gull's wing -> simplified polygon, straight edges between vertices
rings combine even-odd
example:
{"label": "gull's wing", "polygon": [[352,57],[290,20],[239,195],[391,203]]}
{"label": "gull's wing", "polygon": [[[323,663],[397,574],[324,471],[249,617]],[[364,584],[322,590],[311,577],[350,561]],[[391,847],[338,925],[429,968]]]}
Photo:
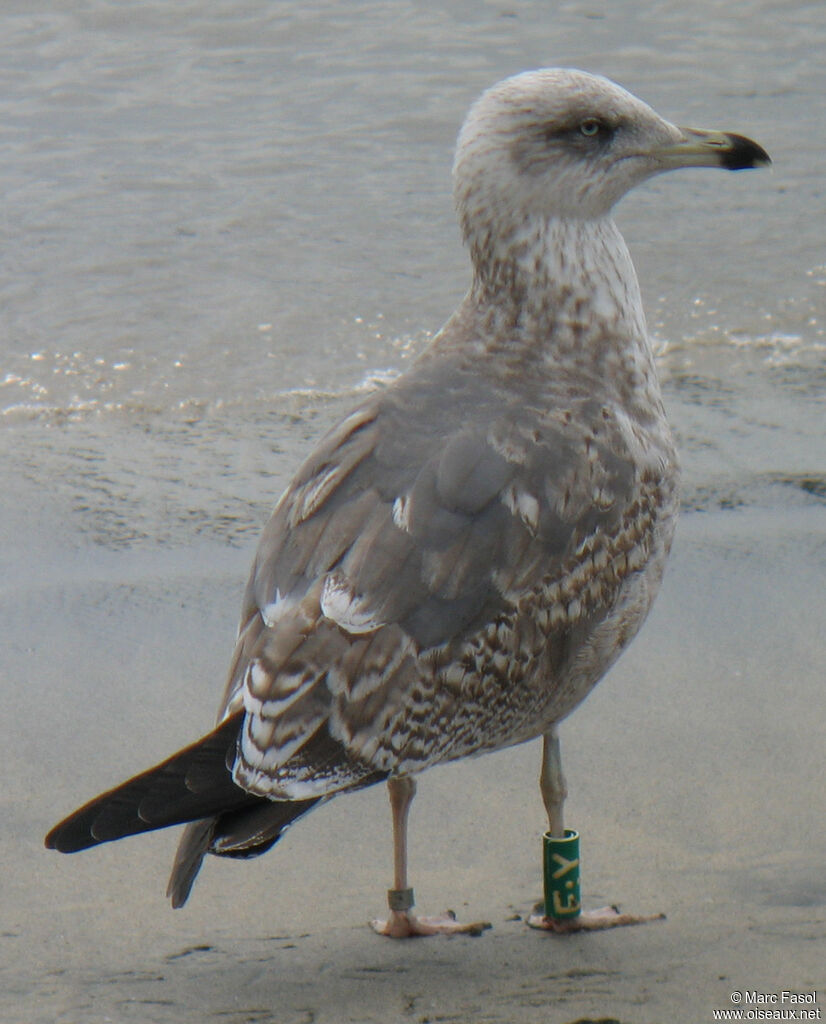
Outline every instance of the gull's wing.
{"label": "gull's wing", "polygon": [[[648,513],[639,507],[640,475],[649,462],[654,481],[657,460],[613,408],[559,381],[553,389],[523,383],[521,398],[480,374],[469,364],[443,358],[426,362],[362,404],[320,443],[285,492],[264,532],[248,586],[237,648],[224,702],[224,714],[246,709],[234,779],[248,791],[278,799],[299,799],[333,792],[395,767],[390,722],[422,698],[418,691],[427,652],[453,648],[502,616],[539,585],[570,574],[579,554],[593,566],[594,538],[616,537]],[[589,600],[587,630],[608,612],[624,573],[637,567],[625,559],[623,573],[610,566]],[[331,740],[325,760],[304,756],[307,740],[322,735]],[[628,551],[644,531],[631,530]]]}

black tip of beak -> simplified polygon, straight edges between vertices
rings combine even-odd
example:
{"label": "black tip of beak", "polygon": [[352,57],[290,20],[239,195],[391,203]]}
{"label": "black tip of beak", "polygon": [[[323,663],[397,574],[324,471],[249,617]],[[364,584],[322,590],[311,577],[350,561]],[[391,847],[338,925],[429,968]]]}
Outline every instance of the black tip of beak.
{"label": "black tip of beak", "polygon": [[759,144],[748,138],[737,134],[727,133],[727,137],[730,143],[730,147],[720,153],[720,161],[723,167],[732,171],[762,167],[771,165],[771,160],[768,154]]}

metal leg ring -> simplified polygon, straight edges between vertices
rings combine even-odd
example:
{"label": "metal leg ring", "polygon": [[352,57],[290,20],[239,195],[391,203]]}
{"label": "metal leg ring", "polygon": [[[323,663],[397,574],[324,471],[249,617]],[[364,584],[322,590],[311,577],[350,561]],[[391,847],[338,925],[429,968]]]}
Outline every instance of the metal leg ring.
{"label": "metal leg ring", "polygon": [[414,904],[414,893],[412,888],[404,889],[391,889],[387,891],[388,905],[391,911],[405,912],[411,909]]}

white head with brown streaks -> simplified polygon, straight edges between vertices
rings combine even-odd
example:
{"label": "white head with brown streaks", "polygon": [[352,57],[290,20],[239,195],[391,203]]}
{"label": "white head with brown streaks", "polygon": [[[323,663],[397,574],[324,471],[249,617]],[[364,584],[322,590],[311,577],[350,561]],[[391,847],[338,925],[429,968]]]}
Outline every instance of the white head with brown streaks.
{"label": "white head with brown streaks", "polygon": [[662,171],[691,166],[715,166],[734,170],[769,164],[766,151],[750,140],[732,134],[680,128],[662,118],[646,104],[606,78],[571,69],[546,69],[518,74],[491,87],[473,104],[459,135],[454,166],[454,194],[464,236],[479,270],[479,261],[526,230],[527,223],[557,220],[594,221],[605,219],[616,202],[635,185]]}

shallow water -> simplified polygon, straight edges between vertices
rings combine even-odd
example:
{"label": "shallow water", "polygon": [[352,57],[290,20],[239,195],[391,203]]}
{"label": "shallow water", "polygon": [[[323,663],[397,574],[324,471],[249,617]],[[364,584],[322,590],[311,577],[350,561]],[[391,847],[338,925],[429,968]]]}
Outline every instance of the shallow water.
{"label": "shallow water", "polygon": [[[659,2],[642,18],[635,4],[563,4],[551,17],[543,4],[452,4],[440,11],[415,4],[199,4],[126,6],[96,2],[77,12],[71,4],[26,5],[4,16],[2,93],[4,266],[0,288],[0,407],[7,497],[25,480],[39,493],[46,484],[63,530],[79,544],[170,544],[205,532],[234,541],[250,539],[311,439],[375,377],[398,371],[445,319],[467,286],[467,268],[451,208],[449,172],[453,139],[466,107],[482,87],[516,69],[555,62],[584,66],[615,77],[678,122],[709,124],[753,134],[773,153],[774,172],[730,175],[700,170],[655,180],[622,203],[618,216],[638,265],[671,413],[685,452],[687,508],[756,504],[823,503],[826,285],[819,205],[826,13],[812,5],[783,6],[783,43],[776,45],[777,4],[746,3],[731,16]],[[15,525],[16,511],[3,501],[3,520]]]}

